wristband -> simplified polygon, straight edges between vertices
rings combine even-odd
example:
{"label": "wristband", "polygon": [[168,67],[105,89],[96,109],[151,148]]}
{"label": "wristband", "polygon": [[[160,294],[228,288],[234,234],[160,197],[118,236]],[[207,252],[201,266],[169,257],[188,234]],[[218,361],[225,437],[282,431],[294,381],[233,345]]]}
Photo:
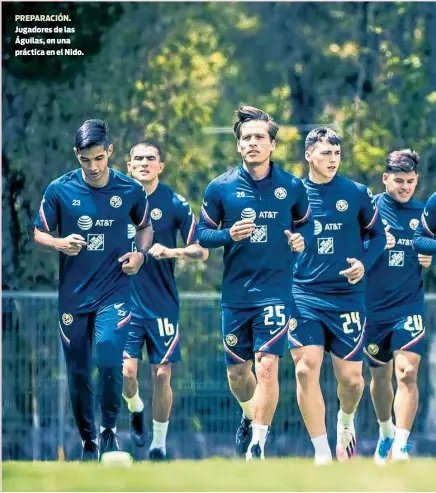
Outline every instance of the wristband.
{"label": "wristband", "polygon": [[148,250],[142,249],[137,248],[137,252],[139,252],[143,254],[144,258],[144,263],[146,263],[148,258]]}

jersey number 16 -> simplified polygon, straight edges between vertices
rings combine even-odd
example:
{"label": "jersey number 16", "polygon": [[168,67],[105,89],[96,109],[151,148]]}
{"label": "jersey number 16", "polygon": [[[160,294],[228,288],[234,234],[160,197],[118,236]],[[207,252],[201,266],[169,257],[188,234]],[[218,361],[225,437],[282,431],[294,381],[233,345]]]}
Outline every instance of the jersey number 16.
{"label": "jersey number 16", "polygon": [[168,318],[158,318],[157,321],[159,330],[159,334],[161,337],[165,337],[174,335],[175,332],[174,325],[170,323],[169,322]]}

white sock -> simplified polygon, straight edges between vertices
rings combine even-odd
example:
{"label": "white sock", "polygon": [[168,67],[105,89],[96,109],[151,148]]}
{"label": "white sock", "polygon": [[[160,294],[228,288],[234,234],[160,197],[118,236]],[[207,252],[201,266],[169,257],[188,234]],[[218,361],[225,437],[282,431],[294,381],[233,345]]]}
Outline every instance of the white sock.
{"label": "white sock", "polygon": [[264,449],[267,436],[268,432],[268,425],[264,425],[255,423],[252,423],[251,428],[252,426],[252,439],[250,444],[248,450],[250,450],[252,446],[258,443],[260,447],[262,452],[264,452]]}
{"label": "white sock", "polygon": [[395,434],[395,427],[392,421],[392,418],[390,418],[386,421],[381,422],[383,421],[378,420],[379,426],[379,431],[380,437],[384,438],[388,437],[389,438],[394,438]]}
{"label": "white sock", "polygon": [[128,404],[128,408],[130,412],[141,412],[144,408],[144,404],[140,397],[139,396],[139,390],[137,390],[136,394],[132,397],[130,398],[126,397],[123,393],[123,397],[127,404]]}
{"label": "white sock", "polygon": [[396,428],[395,433],[395,437],[393,446],[397,448],[398,449],[400,449],[406,446],[410,433],[410,431],[402,428]]}
{"label": "white sock", "polygon": [[354,417],[355,413],[354,412],[350,414],[345,413],[341,408],[338,413],[338,423],[345,427],[345,426],[349,426],[354,424]]}
{"label": "white sock", "polygon": [[[108,428],[106,428],[102,426],[100,426],[100,433],[102,433]],[[111,429],[114,434],[116,434],[116,432],[117,428],[115,427]]]}
{"label": "white sock", "polygon": [[243,402],[238,401],[243,411],[244,416],[249,419],[252,420],[252,402],[253,398],[250,399],[250,400]]}
{"label": "white sock", "polygon": [[315,455],[318,456],[331,456],[331,450],[328,442],[327,435],[328,434],[325,434],[311,439],[315,450]]}
{"label": "white sock", "polygon": [[153,437],[152,442],[150,446],[150,450],[156,448],[163,449],[166,453],[166,438],[169,422],[162,423],[157,421],[153,420]]}

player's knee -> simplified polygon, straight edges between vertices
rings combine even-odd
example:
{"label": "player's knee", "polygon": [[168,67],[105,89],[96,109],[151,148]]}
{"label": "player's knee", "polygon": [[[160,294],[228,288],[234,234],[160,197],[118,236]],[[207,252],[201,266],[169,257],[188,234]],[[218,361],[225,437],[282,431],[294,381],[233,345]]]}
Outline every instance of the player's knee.
{"label": "player's knee", "polygon": [[304,386],[309,382],[319,379],[319,365],[315,361],[305,360],[301,360],[297,363],[295,373],[296,371],[296,378],[299,383]]}
{"label": "player's knee", "polygon": [[227,373],[228,379],[232,384],[237,385],[245,381],[251,371],[247,369],[245,365],[233,365],[227,367]]}
{"label": "player's knee", "polygon": [[125,362],[124,361],[123,368],[123,377],[128,380],[135,380],[137,375],[136,368],[133,367],[129,365],[125,364]]}
{"label": "player's knee", "polygon": [[161,388],[165,388],[170,386],[171,376],[171,366],[167,365],[163,365],[161,366],[157,366],[154,370],[153,380],[155,386]]}
{"label": "player's knee", "polygon": [[361,372],[353,372],[341,376],[339,380],[340,384],[344,387],[351,392],[355,392],[359,391],[364,384],[363,376],[362,376]]}
{"label": "player's knee", "polygon": [[375,376],[373,375],[371,379],[371,385],[378,388],[385,388],[392,384],[392,377],[387,375],[379,375]]}
{"label": "player's knee", "polygon": [[264,357],[257,361],[256,362],[256,375],[258,380],[272,380],[277,378],[278,371],[278,367],[276,358],[266,358]]}
{"label": "player's knee", "polygon": [[407,365],[405,366],[397,369],[396,373],[398,382],[399,384],[408,385],[415,385],[417,381],[417,376],[418,370],[412,365]]}

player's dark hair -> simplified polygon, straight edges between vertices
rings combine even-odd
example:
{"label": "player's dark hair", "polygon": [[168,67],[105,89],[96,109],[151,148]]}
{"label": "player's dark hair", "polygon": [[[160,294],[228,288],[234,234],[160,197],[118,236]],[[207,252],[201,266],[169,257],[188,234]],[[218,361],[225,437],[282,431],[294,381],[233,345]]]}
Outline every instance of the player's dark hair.
{"label": "player's dark hair", "polygon": [[336,132],[329,128],[325,127],[319,127],[310,131],[306,138],[305,143],[305,150],[307,151],[310,147],[314,146],[318,142],[327,142],[333,145],[341,145],[341,138]]}
{"label": "player's dark hair", "polygon": [[420,158],[417,152],[410,149],[404,149],[402,150],[392,151],[388,156],[386,162],[386,172],[396,173],[401,172],[409,172],[416,171],[419,163]]}
{"label": "player's dark hair", "polygon": [[138,145],[149,146],[155,148],[157,151],[161,162],[164,162],[164,154],[162,149],[160,145],[153,141],[149,140],[147,140],[139,142],[132,147],[129,154],[132,156],[133,151]]}
{"label": "player's dark hair", "polygon": [[275,140],[277,133],[279,129],[279,125],[275,122],[271,116],[262,110],[251,106],[241,105],[236,112],[238,119],[234,124],[233,130],[235,135],[238,141],[240,139],[241,131],[241,125],[249,121],[257,120],[266,121],[268,124],[268,133],[271,141]]}
{"label": "player's dark hair", "polygon": [[97,119],[91,119],[84,122],[81,127],[77,130],[75,140],[75,147],[79,150],[88,149],[95,146],[103,146],[106,151],[110,143],[108,134],[109,132],[109,127],[103,120]]}

